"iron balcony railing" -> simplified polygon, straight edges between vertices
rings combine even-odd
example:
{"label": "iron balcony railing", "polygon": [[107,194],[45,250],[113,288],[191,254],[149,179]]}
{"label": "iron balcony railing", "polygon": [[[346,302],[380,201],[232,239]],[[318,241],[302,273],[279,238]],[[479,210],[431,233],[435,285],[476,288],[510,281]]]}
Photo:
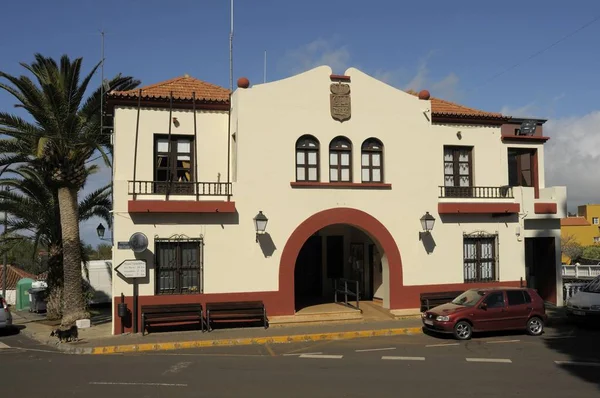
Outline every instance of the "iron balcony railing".
{"label": "iron balcony railing", "polygon": [[489,199],[514,198],[512,187],[508,186],[495,187],[483,186],[455,187],[445,186],[440,186],[440,198],[476,198]]}
{"label": "iron balcony railing", "polygon": [[128,181],[128,193],[131,195],[181,195],[210,196],[232,196],[232,183],[222,182],[180,182],[158,181]]}

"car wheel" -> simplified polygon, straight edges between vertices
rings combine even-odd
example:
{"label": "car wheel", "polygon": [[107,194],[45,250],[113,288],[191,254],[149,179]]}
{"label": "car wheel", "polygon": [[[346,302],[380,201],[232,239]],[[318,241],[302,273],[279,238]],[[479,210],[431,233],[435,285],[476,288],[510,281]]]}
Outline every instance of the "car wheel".
{"label": "car wheel", "polygon": [[470,324],[468,322],[464,321],[460,321],[455,325],[454,330],[454,337],[460,340],[468,340],[471,338],[472,334],[472,328]]}
{"label": "car wheel", "polygon": [[533,336],[538,336],[542,334],[543,333],[544,325],[542,320],[538,317],[533,317],[528,320],[527,325],[527,333]]}

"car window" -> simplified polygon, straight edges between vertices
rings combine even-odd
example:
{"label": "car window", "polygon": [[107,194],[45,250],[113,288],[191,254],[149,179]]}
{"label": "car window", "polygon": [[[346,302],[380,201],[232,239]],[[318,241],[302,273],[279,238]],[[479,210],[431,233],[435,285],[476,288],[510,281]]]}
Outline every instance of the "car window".
{"label": "car window", "polygon": [[485,300],[485,304],[486,302],[488,308],[497,308],[504,307],[504,297],[502,292],[494,292],[489,294],[487,298]]}
{"label": "car window", "polygon": [[529,293],[530,292],[524,291],[523,290],[523,294],[525,299],[525,303],[531,303],[532,301],[531,297]]}
{"label": "car window", "polygon": [[451,302],[454,304],[469,307],[475,306],[480,299],[483,295],[483,293],[479,291],[473,290],[468,290],[457,297]]}
{"label": "car window", "polygon": [[507,293],[508,304],[509,306],[513,306],[525,304],[526,301],[524,296],[524,292],[520,290],[507,290],[506,295]]}

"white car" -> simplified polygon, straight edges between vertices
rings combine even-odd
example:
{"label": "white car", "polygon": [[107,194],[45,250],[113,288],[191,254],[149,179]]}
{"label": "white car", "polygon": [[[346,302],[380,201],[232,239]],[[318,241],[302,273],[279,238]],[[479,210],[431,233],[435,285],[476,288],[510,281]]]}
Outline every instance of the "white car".
{"label": "white car", "polygon": [[12,316],[9,308],[6,302],[2,296],[0,294],[0,329],[4,329],[12,326]]}
{"label": "white car", "polygon": [[595,320],[600,319],[600,276],[594,279],[580,290],[567,301],[567,314],[569,317],[583,319]]}

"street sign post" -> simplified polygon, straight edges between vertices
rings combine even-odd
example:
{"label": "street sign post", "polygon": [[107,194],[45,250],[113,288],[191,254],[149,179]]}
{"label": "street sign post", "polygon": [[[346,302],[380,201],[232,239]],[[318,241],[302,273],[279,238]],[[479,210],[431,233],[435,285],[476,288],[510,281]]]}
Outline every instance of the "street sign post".
{"label": "street sign post", "polygon": [[139,294],[138,283],[138,278],[145,278],[147,274],[147,265],[146,260],[131,259],[129,260],[125,260],[116,267],[115,266],[115,271],[120,274],[124,279],[133,279],[133,323],[134,333],[138,333],[138,298]]}

